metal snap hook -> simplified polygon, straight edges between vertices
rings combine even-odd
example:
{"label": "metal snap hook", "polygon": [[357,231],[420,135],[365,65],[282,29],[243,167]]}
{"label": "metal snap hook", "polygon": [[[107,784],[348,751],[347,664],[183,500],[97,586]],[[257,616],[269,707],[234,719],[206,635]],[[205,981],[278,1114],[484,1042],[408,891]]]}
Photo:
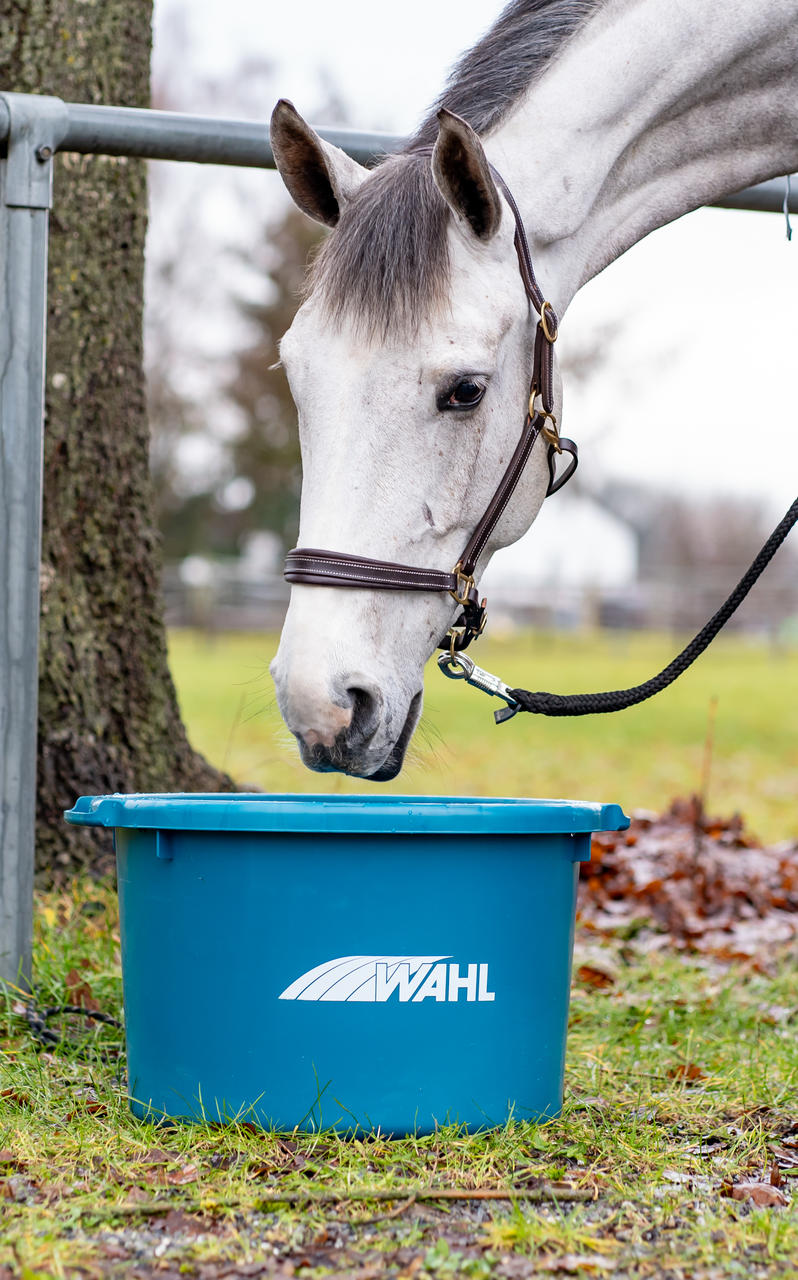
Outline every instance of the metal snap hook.
{"label": "metal snap hook", "polygon": [[461,652],[449,651],[451,652],[441,654],[438,659],[438,664],[443,674],[451,679],[467,679],[473,671],[475,664],[469,656]]}
{"label": "metal snap hook", "polygon": [[471,658],[461,652],[456,655],[444,653],[438,657],[438,665],[444,675],[451,679],[465,680],[469,684],[487,694],[502,699],[508,706],[493,714],[497,723],[502,723],[520,710],[520,705],[506,684],[498,677],[477,666]]}

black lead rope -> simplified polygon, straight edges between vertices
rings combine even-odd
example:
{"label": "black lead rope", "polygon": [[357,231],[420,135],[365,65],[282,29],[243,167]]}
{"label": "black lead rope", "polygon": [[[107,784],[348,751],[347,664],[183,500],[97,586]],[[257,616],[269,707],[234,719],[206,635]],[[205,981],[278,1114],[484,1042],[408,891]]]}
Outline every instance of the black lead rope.
{"label": "black lead rope", "polygon": [[673,683],[704,651],[743,601],[793,527],[798,521],[798,499],[796,499],[768,539],[749,568],[725,602],[695,637],[660,673],[643,683],[628,689],[585,694],[561,695],[544,692],[533,692],[519,688],[506,690],[517,705],[495,713],[497,723],[509,718],[518,710],[549,716],[576,716],[619,711],[647,700]]}
{"label": "black lead rope", "polygon": [[83,1006],[71,1005],[52,1006],[41,1009],[29,1004],[25,1009],[24,1016],[33,1037],[46,1048],[56,1050],[61,1046],[66,1047],[71,1054],[81,1060],[99,1059],[105,1061],[116,1061],[119,1055],[119,1049],[109,1050],[91,1046],[88,1036],[79,1041],[65,1035],[63,1029],[56,1030],[47,1024],[54,1018],[69,1015],[77,1016],[95,1024],[104,1024],[118,1030],[123,1030],[123,1023],[106,1013],[87,1009]]}

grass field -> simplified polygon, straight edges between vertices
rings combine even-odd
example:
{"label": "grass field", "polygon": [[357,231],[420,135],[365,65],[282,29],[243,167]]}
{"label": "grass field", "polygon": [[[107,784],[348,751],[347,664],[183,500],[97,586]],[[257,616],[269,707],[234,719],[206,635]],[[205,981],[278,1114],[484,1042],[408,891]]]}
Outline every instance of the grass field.
{"label": "grass field", "polygon": [[[645,705],[608,716],[565,719],[519,716],[503,726],[495,727],[491,711],[500,704],[428,667],[424,717],[404,770],[387,790],[417,793],[553,796],[619,802],[627,808],[663,808],[672,797],[700,791],[711,701],[717,699],[708,799],[710,809],[727,814],[740,810],[755,833],[769,842],[798,836],[798,649],[780,651],[745,639],[721,638],[676,684]],[[249,634],[209,636],[183,631],[170,634],[171,662],[184,717],[194,746],[240,781],[270,791],[369,791],[370,784],[333,775],[313,775],[301,766],[296,749],[277,712],[268,666],[276,648],[277,636]],[[602,633],[586,635],[520,632],[509,638],[485,638],[471,650],[476,660],[512,685],[564,693],[628,687],[657,672],[682,645],[672,637]]]}

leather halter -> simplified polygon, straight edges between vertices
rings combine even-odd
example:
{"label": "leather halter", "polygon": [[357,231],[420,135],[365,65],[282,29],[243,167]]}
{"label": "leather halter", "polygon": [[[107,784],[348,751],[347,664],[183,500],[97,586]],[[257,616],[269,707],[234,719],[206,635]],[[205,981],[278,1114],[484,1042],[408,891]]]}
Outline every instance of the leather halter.
{"label": "leather halter", "polygon": [[[546,497],[558,491],[571,478],[578,464],[577,444],[558,434],[553,401],[553,345],[558,335],[558,320],[551,303],[545,300],[535,277],[526,234],[516,202],[500,174],[491,165],[491,170],[516,220],[514,242],[524,289],[538,319],[533,350],[533,365],[528,404],[523,428],[514,452],[493,495],[454,569],[450,573],[332,551],[297,547],[287,554],[284,575],[290,583],[389,590],[448,592],[463,609],[439,647],[460,652],[483,631],[487,616],[485,599],[480,602],[474,578],[476,564],[516,488],[537,439],[541,436],[547,441],[550,479]],[[562,475],[556,475],[555,456],[565,451],[572,457]]]}

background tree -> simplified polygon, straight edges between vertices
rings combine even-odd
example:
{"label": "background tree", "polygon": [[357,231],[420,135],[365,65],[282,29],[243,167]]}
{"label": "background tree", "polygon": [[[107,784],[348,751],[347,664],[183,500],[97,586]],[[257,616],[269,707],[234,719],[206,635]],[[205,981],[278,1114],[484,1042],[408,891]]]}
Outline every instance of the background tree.
{"label": "background tree", "polygon": [[[57,159],[50,246],[49,343],[47,366],[38,761],[38,858],[48,868],[92,858],[98,849],[87,829],[68,828],[60,816],[79,793],[144,790],[223,789],[233,785],[192,750],[182,725],[168,665],[160,599],[160,547],[153,520],[142,358],[142,303],[146,200],[145,167],[125,158],[66,156]],[[57,95],[68,101],[148,106],[152,0],[0,0],[0,82],[9,90]]]}
{"label": "background tree", "polygon": [[[150,293],[148,382],[150,415],[153,430],[152,463],[158,515],[167,561],[195,553],[236,556],[249,534],[263,530],[275,532],[286,546],[293,545],[297,529],[301,473],[296,412],[283,370],[276,366],[279,340],[292,321],[300,298],[308,256],[318,246],[323,232],[291,205],[283,213],[254,230],[254,247],[232,253],[252,289],[234,288],[228,295],[241,334],[232,351],[217,360],[216,385],[210,404],[180,389],[181,336],[173,315],[158,305],[178,264],[165,258]],[[187,439],[216,445],[221,456],[200,485],[186,492],[186,477],[177,460]],[[196,227],[181,242],[180,254],[196,255],[184,246],[198,234]],[[221,419],[226,428],[221,437],[213,434]]]}
{"label": "background tree", "polygon": [[[292,546],[297,527],[300,472],[295,410],[282,369],[275,369],[278,340],[290,324],[300,298],[308,255],[316,249],[324,232],[295,208],[277,175],[232,169],[192,173],[190,166],[152,166],[151,202],[158,215],[149,238],[145,346],[157,511],[167,562],[192,554],[235,556],[253,533],[268,530]],[[180,82],[191,57],[184,13],[178,12],[160,33],[158,76],[153,88],[153,104],[162,109],[210,109],[222,115],[261,119],[280,92],[274,67],[261,56],[248,56],[232,71],[202,80],[200,100],[193,86]],[[326,72],[319,70],[318,101],[309,109],[314,118],[348,123],[348,106]]]}
{"label": "background tree", "polygon": [[263,304],[241,302],[240,306],[254,328],[254,340],[237,355],[234,375],[226,391],[241,415],[244,429],[231,447],[235,473],[251,482],[255,496],[248,513],[255,527],[268,528],[279,534],[287,546],[294,545],[297,531],[301,473],[296,411],[283,370],[274,366],[278,356],[277,344],[293,319],[301,294],[308,257],[318,247],[323,234],[315,224],[291,205],[283,218],[268,229],[268,240],[263,243],[262,253],[272,286],[270,298]]}

